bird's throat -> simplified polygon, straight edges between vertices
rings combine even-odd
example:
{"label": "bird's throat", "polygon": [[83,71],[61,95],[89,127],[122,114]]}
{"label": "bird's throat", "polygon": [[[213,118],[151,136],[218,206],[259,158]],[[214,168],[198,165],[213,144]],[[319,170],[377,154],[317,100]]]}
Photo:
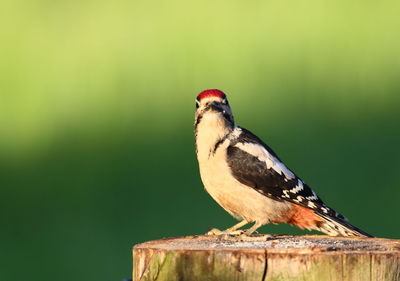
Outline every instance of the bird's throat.
{"label": "bird's throat", "polygon": [[208,158],[210,153],[212,152],[217,143],[221,141],[221,139],[225,138],[227,134],[229,134],[232,129],[231,127],[227,125],[226,120],[219,114],[211,113],[207,113],[202,116],[196,127],[196,145],[197,153],[199,160],[204,157]]}

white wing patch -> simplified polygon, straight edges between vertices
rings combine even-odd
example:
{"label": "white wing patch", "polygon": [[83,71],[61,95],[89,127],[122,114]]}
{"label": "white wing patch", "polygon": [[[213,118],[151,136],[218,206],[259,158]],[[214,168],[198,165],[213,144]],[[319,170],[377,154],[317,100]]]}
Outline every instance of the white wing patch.
{"label": "white wing patch", "polygon": [[309,196],[305,198],[308,200],[312,200],[310,201],[315,200],[319,199],[318,198],[317,196],[313,195],[314,196]]}
{"label": "white wing patch", "polygon": [[303,182],[299,179],[298,178],[298,183],[295,188],[288,190],[292,193],[297,193],[303,190],[304,186],[303,187]]}
{"label": "white wing patch", "polygon": [[275,170],[278,173],[285,176],[287,179],[291,179],[295,178],[295,175],[281,162],[275,157],[268,152],[265,148],[257,144],[251,143],[237,143],[235,146],[244,151],[259,159],[260,161],[265,162],[268,169],[271,168]]}
{"label": "white wing patch", "polygon": [[327,214],[328,212],[328,208],[324,207],[321,207],[321,209],[323,212],[323,213]]}
{"label": "white wing patch", "polygon": [[288,194],[288,190],[283,190],[283,195],[284,193],[283,197],[290,198],[290,195]]}
{"label": "white wing patch", "polygon": [[308,207],[312,208],[316,208],[316,207],[315,203],[314,203],[310,201],[307,202]]}

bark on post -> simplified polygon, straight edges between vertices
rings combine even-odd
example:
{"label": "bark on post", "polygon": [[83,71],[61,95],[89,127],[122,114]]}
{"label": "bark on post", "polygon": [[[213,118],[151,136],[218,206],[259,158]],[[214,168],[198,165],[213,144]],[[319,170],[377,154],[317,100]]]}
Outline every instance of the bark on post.
{"label": "bark on post", "polygon": [[213,236],[193,236],[152,241],[136,245],[133,249],[134,264],[133,281],[140,281],[198,281],[237,281],[241,280],[251,281],[255,280],[260,281],[286,280],[295,281],[299,280],[314,281],[400,281],[400,240],[395,240],[375,238],[353,238],[316,236],[274,236],[267,238],[259,238],[262,242],[252,238],[241,241],[237,239],[223,239]]}

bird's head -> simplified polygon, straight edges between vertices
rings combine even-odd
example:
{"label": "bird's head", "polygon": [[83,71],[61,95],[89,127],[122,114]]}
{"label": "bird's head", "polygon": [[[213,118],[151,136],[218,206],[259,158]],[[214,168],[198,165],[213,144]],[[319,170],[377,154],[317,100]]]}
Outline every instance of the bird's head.
{"label": "bird's head", "polygon": [[196,124],[205,116],[213,116],[218,118],[222,118],[226,121],[227,125],[233,126],[234,122],[232,114],[226,95],[221,91],[217,89],[211,89],[202,91],[197,97],[196,100]]}

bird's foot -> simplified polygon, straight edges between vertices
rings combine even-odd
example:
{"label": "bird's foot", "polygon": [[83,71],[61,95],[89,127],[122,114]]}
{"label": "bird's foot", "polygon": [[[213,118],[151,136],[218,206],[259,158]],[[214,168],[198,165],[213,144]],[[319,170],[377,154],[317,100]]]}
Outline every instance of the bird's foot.
{"label": "bird's foot", "polygon": [[214,228],[209,230],[206,234],[206,235],[213,236],[217,236],[218,239],[227,241],[240,242],[251,242],[266,241],[273,236],[268,234],[256,235],[248,235],[245,231],[241,230],[229,231],[223,231]]}
{"label": "bird's foot", "polygon": [[233,242],[237,242],[242,240],[243,239],[239,237],[242,237],[244,234],[245,236],[244,231],[240,230],[230,231],[223,231],[216,229],[212,229],[206,233],[206,235],[215,236],[218,240],[222,241]]}
{"label": "bird's foot", "polygon": [[244,234],[244,231],[242,230],[229,231],[229,230],[222,231],[218,229],[214,228],[212,229],[211,229],[204,235],[209,235],[226,236],[239,236]]}

